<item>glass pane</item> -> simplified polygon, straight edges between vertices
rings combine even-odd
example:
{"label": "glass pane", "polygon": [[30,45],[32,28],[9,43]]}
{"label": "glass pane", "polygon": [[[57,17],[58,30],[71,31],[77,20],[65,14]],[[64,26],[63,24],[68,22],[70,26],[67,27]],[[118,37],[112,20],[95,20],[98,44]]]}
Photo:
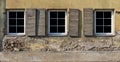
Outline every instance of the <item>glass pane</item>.
{"label": "glass pane", "polygon": [[65,18],[65,12],[58,12],[58,18]]}
{"label": "glass pane", "polygon": [[24,18],[24,12],[17,12],[17,18]]}
{"label": "glass pane", "polygon": [[111,33],[111,26],[104,26],[104,33]]}
{"label": "glass pane", "polygon": [[16,33],[16,27],[9,27],[9,33]]}
{"label": "glass pane", "polygon": [[58,25],[65,25],[65,19],[58,19]]}
{"label": "glass pane", "polygon": [[111,18],[111,12],[104,12],[104,18]]}
{"label": "glass pane", "polygon": [[50,18],[57,18],[57,12],[50,12]]}
{"label": "glass pane", "polygon": [[104,19],[104,25],[111,25],[111,19]]}
{"label": "glass pane", "polygon": [[17,25],[24,25],[24,19],[17,19]]}
{"label": "glass pane", "polygon": [[9,18],[16,18],[16,12],[9,12]]}
{"label": "glass pane", "polygon": [[50,25],[57,25],[57,19],[50,19]]}
{"label": "glass pane", "polygon": [[103,25],[103,19],[96,19],[96,25]]}
{"label": "glass pane", "polygon": [[96,18],[103,18],[103,12],[96,12]]}
{"label": "glass pane", "polygon": [[24,27],[17,27],[17,33],[24,33]]}
{"label": "glass pane", "polygon": [[9,25],[16,25],[16,19],[9,19]]}
{"label": "glass pane", "polygon": [[65,33],[65,27],[63,26],[59,26],[58,29],[58,33]]}
{"label": "glass pane", "polygon": [[50,33],[57,33],[57,26],[51,26],[50,29]]}
{"label": "glass pane", "polygon": [[96,26],[96,33],[103,33],[103,26]]}

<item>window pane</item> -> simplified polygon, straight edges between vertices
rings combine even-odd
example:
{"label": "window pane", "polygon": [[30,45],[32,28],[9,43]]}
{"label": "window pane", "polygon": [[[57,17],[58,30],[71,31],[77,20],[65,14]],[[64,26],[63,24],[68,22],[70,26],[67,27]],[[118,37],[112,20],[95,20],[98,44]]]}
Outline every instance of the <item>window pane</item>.
{"label": "window pane", "polygon": [[57,33],[61,34],[59,33],[65,33],[65,11],[51,11],[50,14],[50,19],[49,17],[50,21],[50,28],[49,26],[50,30],[50,34],[51,33],[59,34]]}
{"label": "window pane", "polygon": [[57,25],[57,19],[50,19],[50,25]]}
{"label": "window pane", "polygon": [[9,12],[9,18],[16,18],[16,12]]}
{"label": "window pane", "polygon": [[104,26],[104,33],[111,33],[111,26]]}
{"label": "window pane", "polygon": [[17,25],[24,25],[24,19],[17,19]]}
{"label": "window pane", "polygon": [[103,18],[103,12],[96,12],[96,18]]}
{"label": "window pane", "polygon": [[111,12],[104,12],[104,18],[111,18]]}
{"label": "window pane", "polygon": [[65,27],[63,26],[59,26],[58,29],[58,33],[65,33]]}
{"label": "window pane", "polygon": [[65,12],[58,12],[58,18],[65,18]]}
{"label": "window pane", "polygon": [[9,25],[16,25],[16,19],[9,19]]}
{"label": "window pane", "polygon": [[96,19],[96,25],[103,25],[103,19]]}
{"label": "window pane", "polygon": [[57,12],[50,12],[50,18],[57,18]]}
{"label": "window pane", "polygon": [[111,19],[104,19],[104,25],[111,25]]}
{"label": "window pane", "polygon": [[9,27],[9,33],[16,33],[16,27]]}
{"label": "window pane", "polygon": [[65,25],[65,19],[58,19],[58,25]]}
{"label": "window pane", "polygon": [[103,33],[103,26],[96,26],[96,33]]}
{"label": "window pane", "polygon": [[24,27],[17,27],[17,33],[24,33]]}
{"label": "window pane", "polygon": [[24,12],[17,12],[17,18],[24,18]]}
{"label": "window pane", "polygon": [[50,29],[50,33],[57,33],[57,26],[51,26]]}

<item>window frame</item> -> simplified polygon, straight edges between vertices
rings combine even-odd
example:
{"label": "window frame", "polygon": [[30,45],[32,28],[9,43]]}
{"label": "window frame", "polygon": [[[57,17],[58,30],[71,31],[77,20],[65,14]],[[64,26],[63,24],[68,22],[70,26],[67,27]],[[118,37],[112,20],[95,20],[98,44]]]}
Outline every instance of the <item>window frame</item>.
{"label": "window frame", "polygon": [[[67,35],[67,11],[65,10],[48,10],[48,36],[63,36]],[[64,11],[65,13],[65,32],[63,33],[50,33],[50,12],[61,12]]]}
{"label": "window frame", "polygon": [[[114,21],[115,23],[114,18],[114,10],[95,10],[94,13],[94,32],[96,36],[111,36],[115,35],[114,30]],[[107,12],[110,11],[111,13],[111,33],[96,33],[96,12]]]}
{"label": "window frame", "polygon": [[[25,35],[25,29],[26,25],[25,18],[25,10],[7,10],[7,35],[14,36],[20,36],[18,35],[22,36],[20,35]],[[22,33],[10,33],[9,30],[9,12],[24,12],[24,32]]]}

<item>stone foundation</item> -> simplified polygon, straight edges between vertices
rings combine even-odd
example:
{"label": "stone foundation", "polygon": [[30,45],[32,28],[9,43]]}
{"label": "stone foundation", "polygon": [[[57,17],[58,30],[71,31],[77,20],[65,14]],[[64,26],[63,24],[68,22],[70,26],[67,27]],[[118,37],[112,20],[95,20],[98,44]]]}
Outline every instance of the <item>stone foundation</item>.
{"label": "stone foundation", "polygon": [[[61,52],[66,51],[119,51],[120,49],[120,36],[119,31],[116,36],[110,37],[90,37],[80,38],[64,37],[26,37],[28,36],[15,37],[5,36],[3,40],[3,50],[6,51],[25,51],[23,50],[32,51],[47,51],[58,52],[63,51]],[[18,45],[20,44],[22,45],[18,47],[18,46],[17,46],[11,44],[15,44],[18,43]]]}

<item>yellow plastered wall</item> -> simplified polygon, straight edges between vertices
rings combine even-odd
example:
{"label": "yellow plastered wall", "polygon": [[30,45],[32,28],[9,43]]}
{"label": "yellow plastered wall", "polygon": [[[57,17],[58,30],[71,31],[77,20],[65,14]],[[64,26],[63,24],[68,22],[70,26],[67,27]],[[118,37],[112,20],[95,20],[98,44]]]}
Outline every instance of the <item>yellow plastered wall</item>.
{"label": "yellow plastered wall", "polygon": [[[115,18],[114,16],[115,20],[114,19],[115,23],[115,28],[116,32],[118,30],[120,30],[120,13],[116,13],[116,11],[120,11],[120,0],[6,0],[6,9],[18,9],[33,8],[39,8],[54,9],[64,9],[73,8],[80,9],[82,12],[83,15],[83,8],[87,8],[100,9],[114,9],[115,15],[114,14]],[[83,22],[83,18],[82,16],[82,20]]]}
{"label": "yellow plastered wall", "polygon": [[96,8],[119,8],[120,6],[120,0],[7,0],[6,3],[6,8],[91,8],[89,7]]}

